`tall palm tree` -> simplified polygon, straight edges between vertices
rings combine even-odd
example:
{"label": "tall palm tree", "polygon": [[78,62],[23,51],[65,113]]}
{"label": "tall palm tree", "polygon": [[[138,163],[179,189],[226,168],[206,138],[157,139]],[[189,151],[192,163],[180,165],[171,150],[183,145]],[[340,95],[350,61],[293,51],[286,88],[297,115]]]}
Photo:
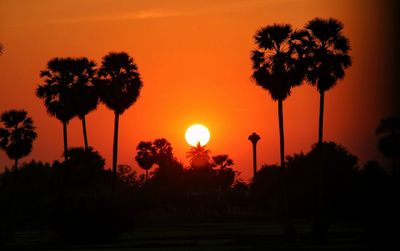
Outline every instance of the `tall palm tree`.
{"label": "tall palm tree", "polygon": [[393,163],[392,170],[393,177],[398,175],[396,168],[396,163],[400,158],[400,117],[390,117],[382,120],[379,126],[376,131],[376,133],[379,137],[379,141],[378,146],[379,149],[383,154],[386,158],[391,158]]}
{"label": "tall palm tree", "polygon": [[15,160],[14,170],[18,170],[18,160],[23,157],[28,155],[32,150],[33,142],[37,137],[37,133],[35,132],[35,128],[33,124],[33,120],[29,117],[27,117],[27,112],[23,110],[11,110],[3,112],[0,116],[0,121],[3,125],[0,129],[0,148],[4,150],[9,158]]}
{"label": "tall palm tree", "polygon": [[308,22],[305,26],[309,33],[311,38],[310,43],[307,44],[307,57],[309,58],[307,67],[306,76],[309,83],[317,88],[320,95],[319,120],[318,139],[318,145],[320,149],[320,159],[318,197],[316,214],[313,226],[313,231],[318,239],[325,239],[327,233],[328,225],[325,218],[323,198],[324,194],[323,189],[324,166],[323,161],[324,157],[323,142],[323,120],[324,114],[325,92],[329,90],[336,85],[337,81],[344,78],[345,73],[345,69],[351,66],[351,58],[348,54],[350,50],[349,40],[343,35],[342,31],[344,26],[341,22],[333,18],[327,19],[315,18]]}
{"label": "tall palm tree", "polygon": [[113,110],[115,115],[114,126],[113,155],[112,169],[113,175],[112,177],[113,191],[115,187],[115,183],[117,167],[118,139],[118,135],[119,117],[123,112],[137,101],[142,85],[138,69],[132,57],[130,57],[126,52],[111,52],[103,58],[101,67],[98,72],[98,77],[96,85],[98,86],[100,93],[100,101],[106,105],[109,109]]}
{"label": "tall palm tree", "polygon": [[292,40],[297,39],[294,34],[290,25],[286,24],[285,25],[273,24],[262,28],[258,30],[254,38],[258,49],[252,51],[253,72],[252,76],[256,83],[269,92],[273,100],[278,101],[278,114],[279,124],[280,146],[280,159],[282,179],[282,189],[284,205],[283,204],[284,226],[285,232],[288,238],[294,238],[294,231],[289,214],[289,210],[285,169],[284,137],[283,114],[283,102],[291,93],[292,88],[301,84],[304,77],[303,69],[300,58]]}
{"label": "tall palm tree", "polygon": [[345,69],[351,66],[351,58],[349,55],[350,47],[348,38],[343,35],[342,31],[344,26],[341,22],[333,18],[327,19],[315,18],[307,23],[305,27],[310,33],[312,43],[308,44],[309,55],[312,60],[309,60],[308,69],[306,76],[309,83],[317,88],[320,95],[319,127],[318,140],[318,144],[321,145],[323,141],[323,126],[324,106],[325,92],[331,89],[336,84],[339,79],[343,79],[345,74]]}
{"label": "tall palm tree", "polygon": [[73,104],[74,106],[74,113],[78,116],[82,123],[85,150],[89,150],[88,140],[86,126],[86,115],[91,111],[96,109],[98,102],[98,93],[93,83],[94,77],[96,70],[95,68],[96,64],[84,57],[80,58],[74,59],[74,62],[72,72],[75,81],[73,82],[71,90],[73,94],[72,96],[74,100]]}
{"label": "tall palm tree", "polygon": [[74,101],[71,87],[75,80],[75,75],[73,74],[73,70],[75,62],[72,58],[54,58],[48,62],[47,69],[40,72],[40,77],[43,79],[44,83],[39,85],[36,90],[36,96],[39,98],[44,100],[44,104],[49,115],[55,117],[62,122],[63,128],[64,152],[64,157],[66,161],[68,158],[68,152],[67,129],[68,122],[75,116],[74,109]]}
{"label": "tall palm tree", "polygon": [[141,141],[138,145],[136,149],[137,149],[137,154],[135,158],[138,164],[142,169],[146,171],[146,181],[148,181],[148,171],[155,163],[156,162],[155,157],[155,150],[152,144],[152,142],[147,142]]}
{"label": "tall palm tree", "polygon": [[194,147],[191,147],[191,148],[187,153],[186,157],[189,158],[189,162],[190,162],[192,167],[206,167],[210,166],[211,160],[210,154],[211,152],[210,150],[205,148],[205,146],[201,146],[200,143],[196,143],[198,144]]}

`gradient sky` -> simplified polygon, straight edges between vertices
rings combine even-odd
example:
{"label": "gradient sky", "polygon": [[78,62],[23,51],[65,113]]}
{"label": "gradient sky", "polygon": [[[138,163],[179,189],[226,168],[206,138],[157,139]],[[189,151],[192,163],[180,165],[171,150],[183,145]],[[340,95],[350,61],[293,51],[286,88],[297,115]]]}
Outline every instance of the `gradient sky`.
{"label": "gradient sky", "polygon": [[[181,0],[162,1],[96,0],[0,0],[0,41],[6,48],[0,59],[0,112],[13,108],[26,109],[37,127],[38,136],[32,153],[21,161],[33,159],[45,161],[62,160],[62,124],[46,114],[42,101],[35,97],[34,90],[40,82],[39,73],[53,57],[78,57],[85,56],[100,63],[103,56],[111,51],[126,51],[135,59],[144,83],[140,99],[120,117],[119,164],[128,164],[138,168],[134,160],[135,148],[139,141],[164,137],[171,142],[178,159],[187,164],[185,153],[189,148],[184,138],[185,128],[194,123],[201,123],[207,126],[212,134],[208,146],[214,154],[228,153],[235,162],[234,168],[242,172],[241,177],[246,180],[251,176],[251,145],[247,138],[254,130],[262,137],[258,145],[258,163],[277,163],[279,158],[279,144],[277,110],[277,103],[273,102],[268,93],[256,85],[251,79],[250,51],[254,48],[253,36],[260,27],[274,23],[290,23],[295,28],[301,28],[308,21],[315,17],[335,17],[345,24],[344,34],[351,40],[353,66],[347,70],[345,78],[326,94],[324,138],[341,144],[360,158],[361,164],[370,159],[383,160],[377,149],[377,139],[374,132],[381,119],[397,112],[394,102],[400,96],[394,89],[393,65],[395,41],[391,24],[393,18],[388,10],[393,9],[389,2],[368,0],[263,0],[205,0],[201,1]],[[317,138],[319,95],[311,86],[304,85],[293,90],[292,95],[284,103],[284,113],[286,153],[308,152]],[[107,166],[111,165],[113,129],[113,113],[101,104],[97,110],[87,116],[89,143],[107,159]],[[83,146],[80,120],[74,118],[69,125],[69,146]],[[4,153],[0,151],[0,169],[12,165]]]}

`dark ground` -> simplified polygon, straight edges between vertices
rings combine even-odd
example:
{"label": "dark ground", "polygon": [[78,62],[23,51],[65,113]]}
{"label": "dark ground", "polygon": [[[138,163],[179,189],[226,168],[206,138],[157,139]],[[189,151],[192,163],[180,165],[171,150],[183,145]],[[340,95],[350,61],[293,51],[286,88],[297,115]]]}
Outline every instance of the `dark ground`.
{"label": "dark ground", "polygon": [[252,222],[220,222],[218,223],[209,222],[205,223],[148,224],[145,226],[137,226],[134,231],[120,235],[116,241],[112,243],[96,244],[68,244],[59,240],[53,233],[45,231],[36,232],[25,231],[16,233],[14,245],[9,244],[2,248],[2,250],[105,250],[145,250],[149,251],[158,250],[287,250],[302,249],[307,250],[311,249],[316,250],[341,250],[345,249],[360,250],[364,250],[370,247],[370,243],[365,237],[365,230],[360,226],[349,224],[344,224],[332,225],[330,229],[329,239],[324,243],[319,243],[312,241],[309,234],[311,230],[310,226],[306,224],[296,224],[296,228],[298,235],[298,240],[294,243],[289,243],[285,242],[281,233],[281,226],[276,224],[271,224]]}

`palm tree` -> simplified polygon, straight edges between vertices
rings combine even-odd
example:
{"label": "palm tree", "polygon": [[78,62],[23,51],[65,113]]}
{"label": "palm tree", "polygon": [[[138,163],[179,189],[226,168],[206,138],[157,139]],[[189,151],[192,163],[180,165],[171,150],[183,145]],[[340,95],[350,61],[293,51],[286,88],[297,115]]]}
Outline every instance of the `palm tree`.
{"label": "palm tree", "polygon": [[114,126],[113,155],[112,170],[113,174],[112,179],[112,186],[114,191],[116,175],[117,167],[118,135],[119,117],[123,112],[137,101],[142,85],[138,69],[132,58],[125,52],[112,52],[103,57],[102,64],[98,72],[98,78],[96,82],[100,92],[100,101],[106,105],[109,109],[113,110],[115,115]]}
{"label": "palm tree", "polygon": [[325,92],[329,90],[336,84],[339,79],[343,79],[345,74],[345,69],[351,66],[351,59],[349,55],[350,48],[349,41],[342,33],[343,25],[340,21],[332,18],[326,19],[315,18],[307,23],[304,27],[308,30],[311,39],[307,45],[307,58],[309,58],[307,67],[306,76],[309,83],[317,88],[320,95],[319,126],[318,133],[318,145],[320,149],[320,160],[318,198],[317,204],[316,217],[313,227],[313,231],[318,239],[325,239],[328,226],[325,221],[323,199],[323,188],[324,166],[323,162],[324,156],[324,151],[322,147],[323,141],[323,124],[324,108]]}
{"label": "palm tree", "polygon": [[211,162],[210,154],[211,152],[210,150],[205,148],[205,147],[200,145],[200,143],[196,143],[198,144],[194,147],[191,147],[191,148],[187,153],[186,157],[189,158],[189,162],[190,162],[192,167],[209,167]]}
{"label": "palm tree", "polygon": [[37,87],[36,92],[36,96],[39,98],[44,100],[44,104],[49,115],[55,117],[62,122],[63,126],[64,152],[64,157],[66,161],[68,158],[67,125],[67,123],[75,116],[74,109],[74,101],[71,87],[75,80],[74,77],[73,70],[75,62],[72,58],[54,58],[48,62],[46,70],[41,71],[40,76],[43,80],[45,82]]}
{"label": "palm tree", "polygon": [[376,131],[376,134],[380,137],[378,145],[379,149],[383,154],[387,158],[392,158],[392,164],[393,162],[392,171],[393,176],[398,175],[396,168],[396,160],[399,160],[400,156],[400,117],[389,117],[381,121],[379,126]]}
{"label": "palm tree", "polygon": [[318,140],[318,144],[321,145],[323,141],[323,124],[324,106],[325,92],[331,89],[336,84],[339,79],[343,79],[345,74],[345,69],[351,66],[351,59],[349,55],[350,48],[349,41],[342,33],[343,27],[344,27],[342,23],[334,18],[326,19],[315,18],[307,23],[305,27],[309,32],[312,42],[308,44],[309,56],[312,60],[309,60],[308,70],[306,75],[307,79],[311,85],[316,86],[320,96],[319,127]]}
{"label": "palm tree", "polygon": [[155,163],[156,162],[155,157],[155,150],[152,144],[152,142],[147,142],[141,141],[138,145],[136,149],[137,149],[137,154],[135,158],[138,164],[142,169],[146,171],[146,181],[148,181],[148,171]]}
{"label": "palm tree", "polygon": [[219,167],[220,170],[223,170],[228,167],[233,165],[234,164],[232,159],[226,154],[221,154],[223,155],[217,155],[212,157],[212,159],[215,165]]}
{"label": "palm tree", "polygon": [[269,92],[273,100],[278,101],[278,114],[279,124],[280,146],[280,159],[282,179],[282,192],[284,204],[283,206],[284,224],[285,232],[288,238],[294,238],[294,231],[289,214],[289,210],[286,179],[285,175],[284,142],[283,109],[283,102],[291,93],[292,88],[301,84],[304,77],[303,69],[299,55],[293,41],[298,38],[294,34],[290,25],[284,25],[272,24],[258,30],[254,38],[258,48],[252,51],[253,72],[252,76],[256,83]]}
{"label": "palm tree", "polygon": [[74,77],[75,80],[73,84],[71,89],[73,94],[72,96],[74,100],[74,113],[78,116],[82,123],[85,150],[89,151],[89,146],[87,137],[86,122],[85,118],[88,113],[96,109],[98,102],[98,93],[93,84],[94,77],[96,70],[95,68],[96,64],[86,58],[78,58],[74,60],[74,65],[72,74],[76,77]]}
{"label": "palm tree", "polygon": [[3,112],[0,117],[0,121],[3,125],[0,129],[0,148],[4,150],[9,158],[15,160],[14,168],[17,172],[18,168],[18,160],[23,157],[28,155],[32,150],[33,142],[37,137],[37,133],[35,132],[35,128],[33,124],[33,120],[29,117],[27,117],[27,112],[23,110],[8,110],[10,111]]}

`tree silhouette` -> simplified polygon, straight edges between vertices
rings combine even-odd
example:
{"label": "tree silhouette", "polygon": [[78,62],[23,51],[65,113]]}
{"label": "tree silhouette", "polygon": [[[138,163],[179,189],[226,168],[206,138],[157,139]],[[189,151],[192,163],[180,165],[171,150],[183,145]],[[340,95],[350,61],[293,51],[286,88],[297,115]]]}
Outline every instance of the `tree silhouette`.
{"label": "tree silhouette", "polygon": [[391,117],[389,118],[383,119],[380,123],[379,127],[377,128],[376,133],[379,137],[379,141],[378,146],[379,149],[383,154],[386,158],[391,158],[393,162],[392,171],[392,175],[398,175],[396,168],[396,162],[400,157],[400,117]]}
{"label": "tree silhouette", "polygon": [[212,157],[212,159],[214,163],[218,168],[217,173],[217,181],[220,186],[220,190],[222,191],[227,189],[230,188],[234,181],[235,177],[235,171],[230,167],[234,165],[234,164],[233,160],[226,154],[220,154],[222,155],[217,155]]}
{"label": "tree silhouette", "polygon": [[85,150],[89,150],[89,146],[87,137],[86,122],[85,116],[91,111],[96,109],[98,102],[98,93],[95,88],[93,84],[94,76],[96,71],[95,68],[96,64],[86,58],[78,58],[74,60],[74,65],[73,63],[72,73],[74,77],[74,81],[71,88],[73,100],[74,109],[74,113],[78,116],[82,123]]}
{"label": "tree silhouette", "polygon": [[141,141],[136,148],[137,152],[135,159],[140,167],[144,170],[146,171],[146,181],[148,181],[148,171],[155,163],[155,150],[151,142],[147,142]]}
{"label": "tree silhouette", "polygon": [[2,113],[0,117],[0,121],[3,125],[0,129],[0,148],[4,150],[9,158],[15,160],[15,170],[18,170],[18,160],[23,157],[28,155],[32,150],[33,142],[36,138],[37,134],[33,125],[33,120],[29,117],[27,117],[27,112],[23,110],[10,110]]}
{"label": "tree silhouette", "polygon": [[137,147],[137,154],[135,158],[140,167],[146,171],[146,180],[148,180],[148,170],[155,164],[159,166],[163,166],[171,164],[174,160],[171,144],[165,139],[161,138],[162,139],[157,139],[152,142],[148,141],[147,142],[143,141],[140,142]]}
{"label": "tree silhouette", "polygon": [[4,47],[2,43],[0,43],[0,55],[2,55],[4,50]]}
{"label": "tree silhouette", "polygon": [[174,159],[172,151],[172,147],[171,145],[166,139],[162,138],[161,139],[157,139],[153,142],[153,146],[155,159],[155,163],[159,165],[168,164]]}
{"label": "tree silhouette", "polygon": [[309,60],[308,69],[306,76],[308,81],[314,86],[315,86],[320,94],[319,132],[318,137],[318,144],[322,144],[323,140],[323,127],[324,105],[324,100],[325,92],[332,88],[336,84],[339,79],[343,79],[345,74],[345,69],[351,66],[351,59],[348,53],[350,49],[349,40],[342,34],[343,24],[334,18],[326,19],[315,18],[306,24],[305,28],[310,32],[312,42],[307,44],[309,53],[312,60]]}
{"label": "tree silhouette", "polygon": [[[332,88],[336,84],[338,80],[343,78],[345,74],[345,69],[351,65],[351,59],[348,54],[350,49],[349,40],[342,34],[343,24],[334,18],[326,19],[315,18],[306,24],[305,27],[308,30],[312,40],[307,44],[308,56],[306,77],[309,83],[317,88],[320,95],[319,128],[318,135],[318,145],[322,147],[323,139],[323,126],[324,106],[325,92]],[[316,220],[314,224],[314,232],[319,239],[324,239],[327,232],[327,225],[324,221],[323,204],[323,178],[324,166],[323,162],[324,156],[324,152],[320,151],[321,156],[320,171],[320,181],[318,205]]]}
{"label": "tree silhouette", "polygon": [[293,33],[290,25],[281,25],[276,24],[269,25],[258,30],[254,38],[258,48],[252,51],[253,70],[254,71],[252,76],[257,84],[269,92],[273,100],[278,101],[278,113],[280,141],[280,158],[282,177],[284,207],[285,227],[285,231],[288,238],[292,238],[294,234],[294,230],[289,215],[289,210],[286,179],[284,172],[285,166],[283,112],[283,102],[291,93],[292,87],[300,85],[304,77],[304,69],[296,47],[294,41],[298,39],[297,34]]}
{"label": "tree silhouette", "polygon": [[200,145],[200,143],[196,143],[198,144],[194,147],[191,147],[189,151],[187,153],[186,157],[189,158],[189,161],[192,167],[206,167],[210,165],[211,161],[210,155],[211,151],[203,146]]}
{"label": "tree silhouette", "polygon": [[65,161],[68,159],[67,123],[75,116],[74,111],[74,101],[71,89],[72,84],[76,81],[73,71],[75,63],[73,58],[54,58],[48,62],[46,70],[41,71],[40,76],[45,82],[37,87],[36,92],[36,96],[39,98],[44,100],[44,104],[49,115],[55,117],[62,122],[63,126],[64,154]]}
{"label": "tree silhouette", "polygon": [[220,170],[222,170],[228,167],[233,165],[234,164],[232,159],[226,154],[221,154],[223,155],[217,155],[212,157],[212,159],[215,165],[218,166]]}
{"label": "tree silhouette", "polygon": [[118,136],[119,117],[123,112],[137,101],[142,85],[138,69],[132,58],[126,52],[111,52],[103,58],[101,67],[98,72],[98,77],[96,84],[99,89],[100,99],[109,109],[113,110],[115,115],[114,126],[113,155],[112,170],[113,174],[112,185],[114,191],[115,182],[117,171]]}

